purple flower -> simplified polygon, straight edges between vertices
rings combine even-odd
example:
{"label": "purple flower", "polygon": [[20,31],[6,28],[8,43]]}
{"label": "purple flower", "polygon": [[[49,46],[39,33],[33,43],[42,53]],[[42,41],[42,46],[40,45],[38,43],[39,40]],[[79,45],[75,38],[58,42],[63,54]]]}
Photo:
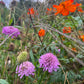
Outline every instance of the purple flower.
{"label": "purple flower", "polygon": [[[19,29],[16,28],[12,26],[5,26],[5,27],[3,27],[2,32],[3,34],[5,34],[5,35],[10,35],[10,34],[13,34],[12,36],[12,39],[13,37],[17,37],[18,35],[20,35],[20,32]],[[16,33],[14,33],[15,31]],[[14,34],[13,33],[14,33]]]}
{"label": "purple flower", "polygon": [[50,73],[54,71],[58,71],[56,70],[58,69],[60,64],[56,56],[51,53],[47,53],[43,55],[42,55],[39,60],[40,66],[40,68],[43,68],[43,71],[47,71],[47,69],[49,73],[50,71]]}
{"label": "purple flower", "polygon": [[35,67],[31,62],[27,61],[22,63],[18,66],[17,66],[16,70],[16,74],[17,72],[19,77],[20,76],[21,79],[25,74],[25,76],[34,75],[35,69]]}
{"label": "purple flower", "polygon": [[58,49],[58,52],[60,52],[60,49]]}

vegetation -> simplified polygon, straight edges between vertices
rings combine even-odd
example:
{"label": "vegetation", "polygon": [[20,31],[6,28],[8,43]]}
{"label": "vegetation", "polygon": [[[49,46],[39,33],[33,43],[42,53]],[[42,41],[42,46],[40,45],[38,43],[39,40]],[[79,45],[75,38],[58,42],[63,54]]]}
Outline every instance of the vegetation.
{"label": "vegetation", "polygon": [[59,2],[58,0],[54,0],[51,2],[50,0],[46,0],[44,4],[38,1],[34,2],[31,0],[25,1],[27,0],[20,0],[20,2],[13,1],[10,5],[10,8],[8,8],[0,2],[0,52],[0,84],[83,84],[84,82],[84,6],[79,2],[75,0],[63,0]]}

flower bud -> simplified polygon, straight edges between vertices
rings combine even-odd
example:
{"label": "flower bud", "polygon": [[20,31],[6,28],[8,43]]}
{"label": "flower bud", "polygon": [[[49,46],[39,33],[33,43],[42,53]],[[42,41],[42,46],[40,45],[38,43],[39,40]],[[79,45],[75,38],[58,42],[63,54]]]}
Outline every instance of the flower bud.
{"label": "flower bud", "polygon": [[17,58],[18,63],[20,63],[26,61],[28,59],[28,55],[27,51],[24,51],[20,53]]}

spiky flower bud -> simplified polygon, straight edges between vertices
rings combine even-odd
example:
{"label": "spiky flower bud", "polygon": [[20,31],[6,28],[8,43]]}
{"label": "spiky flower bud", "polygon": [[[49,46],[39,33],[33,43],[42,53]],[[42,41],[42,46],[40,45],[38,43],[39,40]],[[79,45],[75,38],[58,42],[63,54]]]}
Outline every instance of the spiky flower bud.
{"label": "spiky flower bud", "polygon": [[21,63],[27,60],[28,59],[28,55],[27,51],[24,51],[20,53],[17,58],[17,62],[20,63]]}

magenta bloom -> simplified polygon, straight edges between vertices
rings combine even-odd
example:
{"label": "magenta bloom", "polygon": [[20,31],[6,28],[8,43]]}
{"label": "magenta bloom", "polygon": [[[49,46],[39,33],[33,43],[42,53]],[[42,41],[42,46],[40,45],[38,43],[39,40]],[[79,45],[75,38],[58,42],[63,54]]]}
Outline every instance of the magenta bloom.
{"label": "magenta bloom", "polygon": [[[16,28],[12,26],[5,26],[4,28],[3,26],[2,32],[3,34],[8,35],[13,34],[12,37],[13,38],[14,37],[18,37],[16,36],[20,35],[20,33],[19,29]],[[17,32],[14,34],[12,33]]]}
{"label": "magenta bloom", "polygon": [[58,69],[60,64],[56,56],[51,53],[47,53],[43,55],[42,55],[39,60],[40,66],[40,68],[43,68],[43,71],[47,71],[47,69],[49,73],[50,71],[50,73],[54,71],[58,71],[56,70]]}
{"label": "magenta bloom", "polygon": [[27,61],[22,63],[18,66],[17,66],[16,70],[16,74],[17,72],[19,77],[20,76],[21,79],[25,74],[25,76],[34,75],[35,69],[35,67],[31,62]]}
{"label": "magenta bloom", "polygon": [[58,49],[58,52],[60,52],[60,49]]}

